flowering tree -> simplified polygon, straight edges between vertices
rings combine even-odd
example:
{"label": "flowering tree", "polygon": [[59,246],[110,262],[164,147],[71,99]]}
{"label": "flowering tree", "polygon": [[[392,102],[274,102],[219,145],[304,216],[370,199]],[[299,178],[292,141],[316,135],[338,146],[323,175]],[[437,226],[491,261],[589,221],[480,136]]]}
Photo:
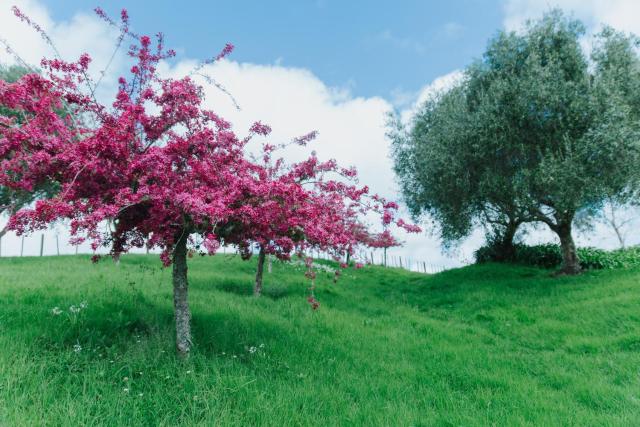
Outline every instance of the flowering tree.
{"label": "flowering tree", "polygon": [[[382,199],[377,196],[369,197],[367,186],[358,186],[356,171],[352,168],[342,168],[333,160],[320,162],[314,154],[304,161],[289,165],[281,158],[273,159],[273,154],[277,148],[285,148],[288,144],[277,146],[267,144],[263,146],[259,178],[262,185],[254,187],[255,193],[245,195],[244,204],[252,209],[239,209],[230,222],[221,226],[217,234],[223,236],[226,242],[238,245],[244,258],[252,256],[252,247],[258,247],[258,257],[254,295],[259,296],[262,290],[264,261],[267,254],[272,254],[281,259],[289,259],[293,252],[301,254],[305,251],[319,251],[331,253],[337,259],[345,255],[349,256],[357,245],[363,244],[362,235],[367,233],[357,218],[380,208],[370,204],[371,199],[379,203]],[[305,145],[315,137],[315,131],[293,141],[296,145]],[[392,220],[397,205],[385,202],[388,222]],[[396,221],[403,226],[410,228],[400,220]]]}
{"label": "flowering tree", "polygon": [[[133,247],[160,247],[163,265],[173,265],[173,287],[177,351],[186,356],[191,350],[190,312],[188,303],[187,256],[188,246],[214,255],[223,239],[247,248],[250,242],[256,242],[267,251],[286,258],[295,248],[302,249],[310,245],[339,250],[350,241],[340,225],[353,215],[367,190],[333,180],[322,180],[322,173],[338,169],[334,162],[319,162],[314,155],[281,174],[249,158],[245,149],[253,135],[267,135],[270,129],[259,122],[253,125],[247,138],[237,138],[228,122],[203,106],[203,90],[189,77],[177,79],[163,78],[156,70],[160,62],[175,55],[174,51],[165,49],[162,34],[155,39],[130,32],[128,14],[123,9],[119,25],[98,9],[97,14],[121,30],[116,49],[125,39],[133,41],[127,52],[134,62],[127,76],[120,77],[115,99],[110,105],[99,102],[94,95],[98,84],[89,77],[90,56],[84,54],[76,61],[68,62],[59,57],[41,60],[42,74],[30,73],[13,83],[0,81],[0,104],[18,113],[24,119],[18,124],[14,116],[0,116],[0,185],[16,191],[32,191],[46,181],[59,185],[59,193],[50,199],[36,201],[35,208],[19,210],[10,217],[9,226],[20,234],[44,227],[53,222],[64,219],[70,222],[73,244],[89,239],[93,249],[107,246],[115,257]],[[14,7],[15,14],[49,41],[48,36],[36,24]],[[233,47],[228,44],[220,54],[206,63],[210,63],[229,54]],[[390,222],[393,216],[385,209],[384,220]],[[314,179],[310,189],[302,182]]]}
{"label": "flowering tree", "polygon": [[[187,355],[191,347],[190,314],[187,298],[187,244],[201,243],[209,253],[214,253],[219,244],[213,232],[217,224],[225,221],[242,205],[244,194],[260,184],[256,177],[260,168],[246,159],[243,149],[249,139],[239,139],[232,131],[229,123],[202,106],[202,91],[190,78],[168,79],[159,76],[156,69],[158,62],[175,54],[164,48],[162,35],[158,35],[154,47],[150,37],[135,35],[129,31],[127,13],[123,10],[120,27],[123,36],[134,40],[127,54],[135,61],[128,77],[121,77],[115,99],[110,107],[100,103],[94,98],[95,84],[88,76],[90,57],[85,54],[73,63],[58,58],[42,61],[43,74],[27,74],[14,83],[0,82],[0,104],[20,113],[25,120],[18,126],[13,117],[2,116],[0,136],[0,184],[15,190],[31,191],[43,182],[50,180],[60,185],[59,194],[51,199],[38,201],[33,209],[23,209],[12,215],[8,225],[19,233],[28,232],[62,219],[69,219],[74,244],[89,238],[95,251],[100,246],[110,247],[113,255],[145,245],[162,248],[161,258],[165,266],[173,264],[173,283],[178,352]],[[39,27],[15,8],[16,15],[39,31]],[[108,220],[114,228],[103,232],[101,226]],[[216,60],[230,53],[231,47],[227,46]],[[63,109],[69,114],[56,114]],[[73,120],[78,115],[85,120]]]}
{"label": "flowering tree", "polygon": [[384,259],[383,263],[386,267],[387,264],[387,249],[391,247],[397,247],[403,244],[393,236],[388,229],[380,233],[370,236],[367,245],[372,248],[379,248],[383,249]]}

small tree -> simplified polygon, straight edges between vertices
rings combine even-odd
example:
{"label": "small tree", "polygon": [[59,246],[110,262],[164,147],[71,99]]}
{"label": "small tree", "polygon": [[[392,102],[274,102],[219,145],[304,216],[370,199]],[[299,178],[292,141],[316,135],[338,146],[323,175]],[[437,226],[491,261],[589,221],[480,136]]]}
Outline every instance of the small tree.
{"label": "small tree", "polygon": [[[252,188],[250,193],[245,194],[243,204],[253,209],[240,209],[231,217],[230,221],[219,226],[216,233],[228,243],[232,243],[240,247],[243,258],[247,259],[252,255],[254,246],[259,250],[254,291],[255,296],[261,295],[263,284],[263,271],[266,254],[272,254],[281,259],[289,259],[292,253],[315,252],[320,251],[330,253],[337,259],[353,254],[356,247],[368,244],[361,238],[363,234],[369,235],[357,218],[369,214],[378,214],[383,220],[394,221],[410,232],[415,232],[420,230],[395,218],[397,204],[388,202],[376,195],[369,196],[367,187],[360,187],[357,183],[357,175],[354,169],[340,167],[335,160],[321,162],[313,155],[304,161],[290,165],[281,158],[273,160],[272,155],[276,147],[265,143],[263,148],[262,163],[263,168],[259,178],[262,185]],[[304,145],[316,136],[314,132],[293,141],[299,145]]]}
{"label": "small tree", "polygon": [[629,233],[632,229],[631,226],[639,220],[638,207],[629,202],[625,203],[615,199],[608,199],[602,208],[597,217],[600,222],[611,228],[617,239],[621,249],[625,249],[627,240]]}
{"label": "small tree", "polygon": [[392,247],[397,247],[403,244],[395,238],[390,232],[389,230],[384,230],[383,232],[371,235],[370,236],[367,244],[369,247],[378,249],[379,248],[383,249],[383,264],[386,268],[387,264],[387,250]]}

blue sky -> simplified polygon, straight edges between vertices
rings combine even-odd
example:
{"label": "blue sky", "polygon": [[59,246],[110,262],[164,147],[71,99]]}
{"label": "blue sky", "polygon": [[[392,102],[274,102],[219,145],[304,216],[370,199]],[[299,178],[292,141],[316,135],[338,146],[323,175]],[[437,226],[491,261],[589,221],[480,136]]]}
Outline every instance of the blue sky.
{"label": "blue sky", "polygon": [[[150,2],[120,0],[116,2],[97,3],[114,17],[123,6],[129,10],[135,30],[142,33],[166,32],[168,39],[167,43],[189,57],[204,58],[216,53],[227,41],[236,44],[233,60],[263,64],[277,63],[291,67],[301,67],[310,70],[329,86],[348,88],[356,96],[381,96],[393,101],[401,99],[403,94],[414,93],[437,77],[464,66],[481,53],[489,37],[502,27],[504,7],[498,0],[417,1],[340,1],[336,0],[262,1],[177,1],[161,0]],[[90,11],[94,3],[80,0],[48,0],[41,2],[47,6],[56,21],[67,20],[79,11]]]}

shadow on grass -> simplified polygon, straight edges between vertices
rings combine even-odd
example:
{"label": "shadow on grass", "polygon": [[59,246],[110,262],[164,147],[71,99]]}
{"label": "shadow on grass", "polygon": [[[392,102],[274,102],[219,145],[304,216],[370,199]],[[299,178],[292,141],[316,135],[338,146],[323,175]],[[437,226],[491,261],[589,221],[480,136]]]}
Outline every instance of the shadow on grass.
{"label": "shadow on grass", "polygon": [[[76,315],[71,315],[66,307],[62,314],[54,315],[48,310],[33,310],[32,302],[37,295],[30,292],[21,294],[2,314],[15,320],[5,325],[3,333],[12,337],[18,348],[38,359],[69,355],[75,345],[80,345],[84,352],[96,349],[114,351],[121,355],[132,350],[138,351],[141,340],[155,347],[162,347],[170,354],[174,348],[175,332],[173,307],[169,301],[165,304],[142,296],[133,296],[125,292],[113,292],[107,300],[95,301]],[[276,343],[288,348],[292,347],[304,349],[302,338],[291,334],[289,330],[266,318],[223,309],[205,313],[195,307],[192,316],[192,332],[194,344],[194,353],[207,357],[216,357],[221,353],[241,355],[248,355],[248,348],[265,343]]]}
{"label": "shadow on grass", "polygon": [[[195,279],[190,281],[191,288],[199,292],[215,290],[246,297],[254,297],[253,290],[254,284],[252,280],[241,280],[228,278],[230,279],[219,279],[213,282]],[[297,288],[296,286],[288,285],[289,286],[276,284],[278,279],[263,282],[262,297],[272,300],[277,300],[292,296],[304,296],[304,287]]]}

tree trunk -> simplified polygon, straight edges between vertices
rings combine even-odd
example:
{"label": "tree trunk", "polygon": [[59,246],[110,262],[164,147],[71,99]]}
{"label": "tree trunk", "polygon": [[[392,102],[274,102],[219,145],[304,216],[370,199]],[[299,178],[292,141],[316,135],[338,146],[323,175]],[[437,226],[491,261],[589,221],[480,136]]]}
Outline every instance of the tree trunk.
{"label": "tree trunk", "polygon": [[515,250],[514,239],[519,225],[520,224],[516,222],[510,221],[507,225],[503,234],[500,239],[499,256],[499,261],[512,261],[515,255],[516,248]]}
{"label": "tree trunk", "polygon": [[187,249],[186,244],[189,235],[185,232],[179,239],[175,245],[173,257],[173,277],[174,305],[176,328],[176,345],[178,354],[182,356],[187,357],[190,351],[192,342],[190,324],[191,315],[188,303],[187,257]]}
{"label": "tree trunk", "polygon": [[626,249],[625,240],[624,236],[620,229],[620,225],[619,227],[615,222],[612,222],[612,226],[619,241],[620,247],[622,250]]}
{"label": "tree trunk", "polygon": [[258,259],[256,275],[254,290],[254,296],[258,297],[262,294],[263,274],[264,265],[265,257],[265,253],[263,248],[260,248]]}
{"label": "tree trunk", "polygon": [[625,249],[625,239],[623,234],[621,230],[621,225],[619,225],[616,216],[616,211],[613,202],[609,202],[611,217],[606,219],[612,227],[619,241],[621,249]]}
{"label": "tree trunk", "polygon": [[581,270],[580,263],[577,253],[576,247],[571,232],[571,222],[559,224],[557,233],[560,239],[563,262],[560,272],[560,274],[565,274],[572,275],[579,274]]}

